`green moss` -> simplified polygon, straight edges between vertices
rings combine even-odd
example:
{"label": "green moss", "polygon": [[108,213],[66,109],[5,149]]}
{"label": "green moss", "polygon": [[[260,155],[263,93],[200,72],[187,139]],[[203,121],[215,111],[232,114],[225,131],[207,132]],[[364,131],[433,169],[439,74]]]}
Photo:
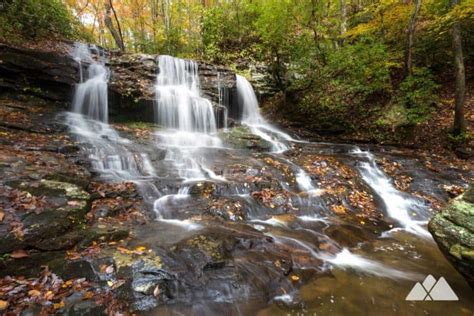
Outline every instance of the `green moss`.
{"label": "green moss", "polygon": [[64,191],[66,197],[73,199],[85,200],[89,200],[90,199],[90,195],[86,192],[76,185],[69,183],[50,180],[43,180],[45,179],[41,180],[41,186],[48,189],[55,190],[59,190]]}

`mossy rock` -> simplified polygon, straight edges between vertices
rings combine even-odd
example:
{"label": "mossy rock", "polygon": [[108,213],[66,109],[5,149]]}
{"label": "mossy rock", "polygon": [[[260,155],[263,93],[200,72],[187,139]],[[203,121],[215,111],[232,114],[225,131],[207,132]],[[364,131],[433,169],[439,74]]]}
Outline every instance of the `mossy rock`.
{"label": "mossy rock", "polygon": [[272,147],[271,143],[252,133],[248,127],[244,125],[242,125],[230,129],[226,132],[221,132],[220,136],[224,143],[227,145],[237,149],[251,150],[262,151],[269,151]]}
{"label": "mossy rock", "polygon": [[433,236],[439,247],[442,251],[455,267],[466,279],[474,288],[474,203],[472,203],[473,188],[471,184],[470,189],[463,195],[456,198],[430,221],[429,226],[429,230]]}

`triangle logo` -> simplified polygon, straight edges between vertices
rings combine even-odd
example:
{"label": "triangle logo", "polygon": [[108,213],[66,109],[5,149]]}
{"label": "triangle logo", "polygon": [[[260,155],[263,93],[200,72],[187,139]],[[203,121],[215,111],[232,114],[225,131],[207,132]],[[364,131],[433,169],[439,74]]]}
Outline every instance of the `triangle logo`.
{"label": "triangle logo", "polygon": [[406,298],[407,301],[458,301],[459,299],[452,289],[449,285],[444,277],[440,277],[438,281],[431,275],[428,275],[423,282],[424,283],[417,282],[409,293]]}

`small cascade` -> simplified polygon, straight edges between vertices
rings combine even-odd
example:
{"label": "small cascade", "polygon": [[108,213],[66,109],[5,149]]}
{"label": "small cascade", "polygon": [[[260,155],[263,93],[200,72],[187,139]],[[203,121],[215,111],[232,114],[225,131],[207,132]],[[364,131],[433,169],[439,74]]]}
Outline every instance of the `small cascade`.
{"label": "small cascade", "polygon": [[159,56],[159,72],[156,87],[156,122],[166,128],[156,133],[159,140],[159,145],[167,150],[166,160],[173,164],[180,178],[190,181],[200,180],[208,178],[214,179],[218,178],[205,164],[205,158],[199,150],[206,148],[218,148],[222,146],[221,141],[217,135],[217,123],[212,103],[201,96],[197,62],[176,58],[169,56]]}
{"label": "small cascade", "polygon": [[425,207],[422,202],[396,189],[392,182],[392,180],[384,174],[384,172],[379,169],[376,163],[375,158],[369,151],[362,151],[358,148],[354,149],[352,154],[366,158],[367,161],[360,162],[359,167],[358,167],[363,179],[383,201],[386,211],[390,217],[396,220],[407,230],[423,237],[432,238],[428,231],[420,225],[427,223],[420,220],[413,220],[409,213],[413,213],[420,216],[424,216]]}
{"label": "small cascade", "polygon": [[[108,122],[108,111],[107,88],[107,83],[109,75],[108,70],[105,66],[105,59],[100,55],[98,62],[93,59],[88,47],[83,44],[77,44],[73,54],[74,58],[79,64],[81,82],[76,88],[76,89],[73,101],[73,111],[76,113],[80,113],[91,119],[106,123]],[[86,76],[84,76],[82,68],[83,62],[89,63]]]}
{"label": "small cascade", "polygon": [[211,101],[200,96],[200,88],[198,72],[198,65],[194,61],[181,59],[163,55],[159,57],[159,73],[157,78],[156,91],[157,100],[156,119],[157,123],[165,127],[185,132],[200,132],[205,134],[214,133],[218,130],[214,111]]}
{"label": "small cascade", "polygon": [[[81,76],[81,81],[76,87],[72,105],[73,113],[66,113],[66,121],[70,128],[72,133],[78,136],[80,140],[91,145],[87,149],[93,168],[104,176],[116,180],[135,180],[144,176],[151,176],[153,172],[148,158],[145,154],[132,154],[126,147],[131,142],[121,137],[108,123],[108,100],[107,95],[109,71],[105,64],[106,60],[97,47],[76,43],[72,56],[78,62]],[[87,71],[83,73],[83,67],[87,67]]]}
{"label": "small cascade", "polygon": [[273,148],[273,152],[280,153],[286,151],[289,147],[280,140],[288,141],[293,141],[292,137],[269,124],[262,116],[259,109],[257,99],[254,91],[250,83],[243,76],[237,75],[237,91],[239,102],[242,106],[242,123],[248,126],[252,133],[271,143]]}

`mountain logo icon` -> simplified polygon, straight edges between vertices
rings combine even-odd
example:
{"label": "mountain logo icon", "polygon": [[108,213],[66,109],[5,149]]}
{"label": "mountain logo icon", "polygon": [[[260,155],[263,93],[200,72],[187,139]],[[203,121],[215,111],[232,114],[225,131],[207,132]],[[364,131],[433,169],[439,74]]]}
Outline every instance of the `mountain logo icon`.
{"label": "mountain logo icon", "polygon": [[459,299],[447,282],[444,277],[440,277],[438,281],[431,275],[428,275],[423,282],[424,283],[417,282],[412,289],[405,299],[408,301],[458,301]]}

